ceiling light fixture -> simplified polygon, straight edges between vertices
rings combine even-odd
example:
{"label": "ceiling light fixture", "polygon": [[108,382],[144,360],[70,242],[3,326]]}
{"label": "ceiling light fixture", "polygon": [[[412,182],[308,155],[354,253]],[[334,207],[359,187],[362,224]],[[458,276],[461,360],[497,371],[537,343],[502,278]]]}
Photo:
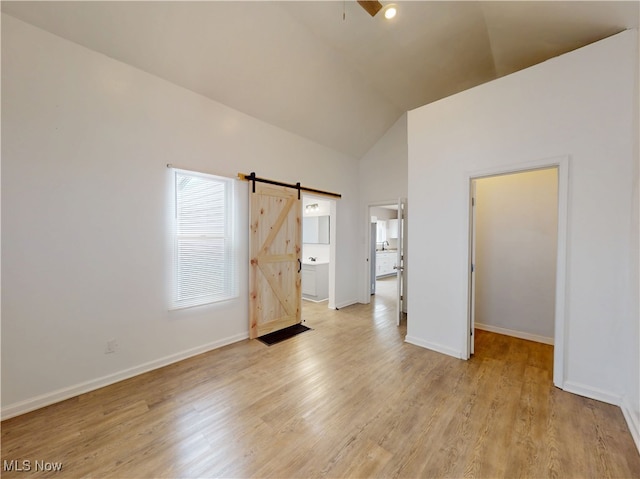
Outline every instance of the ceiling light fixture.
{"label": "ceiling light fixture", "polygon": [[390,20],[391,19],[395,17],[397,13],[397,9],[396,5],[392,4],[388,4],[384,9],[384,14],[385,18]]}
{"label": "ceiling light fixture", "polygon": [[310,204],[305,207],[305,212],[308,213],[317,211],[319,209],[319,205],[316,203],[314,204]]}
{"label": "ceiling light fixture", "polygon": [[[373,17],[380,11],[382,10],[386,19],[391,19],[395,17],[397,13],[397,6],[394,4],[389,4],[384,7],[380,1],[374,0],[357,0],[358,4]],[[343,13],[343,20],[344,18],[344,11]]]}

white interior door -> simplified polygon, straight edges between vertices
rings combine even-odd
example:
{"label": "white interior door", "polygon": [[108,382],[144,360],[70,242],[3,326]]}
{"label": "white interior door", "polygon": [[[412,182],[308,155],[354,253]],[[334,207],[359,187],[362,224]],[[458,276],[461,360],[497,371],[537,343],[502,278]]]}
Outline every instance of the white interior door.
{"label": "white interior door", "polygon": [[469,344],[468,349],[469,353],[469,357],[474,354],[475,322],[475,274],[476,266],[475,267],[476,258],[476,181],[471,179],[470,190],[470,245],[469,288],[470,295],[469,320]]}
{"label": "white interior door", "polygon": [[394,268],[396,271],[397,281],[396,322],[399,327],[403,315],[404,305],[404,250],[403,243],[405,223],[405,200],[399,199],[398,203],[397,240],[397,256]]}

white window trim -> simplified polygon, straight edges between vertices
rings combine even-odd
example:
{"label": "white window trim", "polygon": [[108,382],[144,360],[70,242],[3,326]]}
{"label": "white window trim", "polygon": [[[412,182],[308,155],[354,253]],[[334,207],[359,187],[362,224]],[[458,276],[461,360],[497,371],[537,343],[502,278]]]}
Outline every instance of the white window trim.
{"label": "white window trim", "polygon": [[[170,303],[170,310],[176,310],[201,306],[230,300],[238,297],[236,245],[234,235],[235,228],[234,223],[235,214],[234,209],[234,187],[235,183],[233,179],[186,170],[174,169],[173,174],[174,202],[173,200],[174,214],[173,229],[172,233],[173,241],[172,284]],[[178,177],[202,178],[224,186],[224,230],[222,234],[206,233],[189,234],[180,231]],[[222,259],[210,256],[209,261],[215,261],[216,265],[210,268],[200,269],[202,262],[196,260],[207,258],[201,251],[186,251],[182,258],[190,256],[197,259],[190,262],[181,259],[179,244],[181,240],[218,240],[222,239],[225,245],[222,254]],[[186,294],[181,296],[181,290],[193,288],[198,289],[198,278],[209,281],[215,276],[221,273],[220,268],[222,268],[222,282],[218,281],[207,282],[211,287],[210,294],[205,294],[206,288],[201,289],[201,293],[190,296]],[[180,267],[187,270],[192,269],[184,275],[192,278],[181,277]],[[199,222],[193,223],[197,231]],[[220,254],[220,250],[211,255]],[[200,249],[205,245],[200,242]]]}

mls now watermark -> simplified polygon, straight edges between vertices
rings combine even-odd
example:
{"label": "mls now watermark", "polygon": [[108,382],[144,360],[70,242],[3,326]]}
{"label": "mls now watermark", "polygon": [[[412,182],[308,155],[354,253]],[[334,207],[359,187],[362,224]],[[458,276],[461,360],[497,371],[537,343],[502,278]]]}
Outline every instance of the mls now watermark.
{"label": "mls now watermark", "polygon": [[59,462],[52,462],[40,460],[30,461],[32,460],[4,460],[2,470],[5,472],[15,471],[16,472],[27,472],[34,471],[38,472],[42,471],[51,472],[57,472],[62,470],[63,463]]}

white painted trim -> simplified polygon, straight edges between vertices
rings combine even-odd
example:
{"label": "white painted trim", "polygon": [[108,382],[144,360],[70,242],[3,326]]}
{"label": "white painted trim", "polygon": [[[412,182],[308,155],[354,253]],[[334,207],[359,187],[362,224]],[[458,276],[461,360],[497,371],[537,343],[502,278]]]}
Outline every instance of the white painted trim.
{"label": "white painted trim", "polygon": [[[626,400],[617,395],[604,390],[573,382],[569,381],[564,383],[564,391],[617,406],[621,408],[631,434],[635,442],[640,453],[640,419],[635,417]],[[439,344],[430,342],[411,336],[406,336],[405,342],[460,359],[466,359],[463,353]]]}
{"label": "white painted trim", "polygon": [[[336,246],[337,242],[337,201],[326,196],[309,193],[303,193],[303,197],[316,198],[329,202],[329,218],[330,223],[329,234],[330,234],[329,245],[328,288],[328,298],[324,298],[328,301],[328,309],[336,309],[335,303],[336,293],[336,262],[335,258],[337,258]],[[308,299],[303,297],[302,299]]]}
{"label": "white painted trim", "polygon": [[216,341],[171,355],[111,374],[48,393],[3,407],[1,413],[1,419],[4,420],[16,416],[92,391],[118,382],[183,360],[248,338],[248,331]]}
{"label": "white painted trim", "polygon": [[639,453],[640,453],[640,417],[633,412],[633,407],[629,404],[628,396],[623,396],[620,406],[628,426],[630,432],[635,443]]}
{"label": "white painted trim", "polygon": [[602,389],[570,381],[565,381],[563,390],[567,392],[575,394],[592,399],[600,401],[620,407],[622,400],[621,396]]}
{"label": "white painted trim", "polygon": [[329,267],[328,290],[328,308],[335,309],[336,295],[336,280],[337,272],[336,268],[337,248],[337,229],[338,231],[337,222],[337,201],[332,199],[330,201],[330,234],[329,257]]}
{"label": "white painted trim", "polygon": [[423,339],[412,336],[405,336],[405,342],[440,353],[459,359],[467,360],[467,357],[463,355],[462,351],[455,350],[446,346],[436,343],[425,341]]}
{"label": "white painted trim", "polygon": [[[566,368],[565,353],[568,342],[568,320],[569,314],[567,310],[566,294],[568,281],[566,264],[568,260],[567,237],[569,215],[570,159],[569,155],[555,157],[467,172],[464,179],[468,186],[474,179],[535,170],[540,169],[558,167],[558,234],[556,274],[556,301],[555,314],[553,382],[555,386],[565,390],[564,379],[566,375]],[[464,266],[467,280],[467,327],[460,333],[464,335],[463,344],[467,344],[465,357],[470,357],[470,343],[467,336],[470,328],[469,259],[468,244]],[[465,219],[465,229],[469,238],[470,218],[471,211],[468,210]],[[467,185],[466,190],[470,196],[470,189]],[[466,200],[470,203],[470,198]]]}
{"label": "white painted trim", "polygon": [[[328,298],[320,299],[322,300],[317,300],[305,297],[306,296],[302,296],[302,299],[303,301],[307,301],[315,303],[319,303],[327,301],[328,303]],[[336,309],[334,308],[329,308],[332,309]]]}
{"label": "white painted trim", "polygon": [[336,303],[335,309],[337,309],[338,310],[358,303],[358,300],[356,299],[352,299],[350,300],[342,301],[341,303],[337,304]]}
{"label": "white painted trim", "polygon": [[601,389],[570,381],[566,381],[564,385],[564,391],[617,406],[621,409],[630,433],[640,454],[640,417],[635,413],[633,408],[629,402],[628,396],[621,396]]}
{"label": "white painted trim", "polygon": [[565,356],[568,345],[568,320],[569,316],[567,299],[568,283],[569,279],[567,274],[568,252],[568,239],[570,180],[570,157],[566,156],[558,159],[558,238],[557,243],[555,311],[553,382],[556,387],[564,389],[564,379],[567,374],[567,368]]}
{"label": "white painted trim", "polygon": [[[369,256],[369,250],[371,243],[371,232],[370,227],[371,219],[371,208],[398,204],[399,198],[393,200],[379,201],[374,201],[370,202],[365,205],[365,254],[363,258],[363,275],[365,281],[359,294],[361,297],[360,303],[365,304],[369,304],[371,300],[370,286],[371,282],[370,263],[367,259]],[[406,197],[401,199],[406,202]],[[405,225],[407,224],[405,218]]]}
{"label": "white painted trim", "polygon": [[476,322],[475,324],[475,328],[487,331],[505,335],[518,338],[541,343],[552,345],[554,344],[554,338],[550,337],[546,337],[530,333],[518,331],[480,323]]}

